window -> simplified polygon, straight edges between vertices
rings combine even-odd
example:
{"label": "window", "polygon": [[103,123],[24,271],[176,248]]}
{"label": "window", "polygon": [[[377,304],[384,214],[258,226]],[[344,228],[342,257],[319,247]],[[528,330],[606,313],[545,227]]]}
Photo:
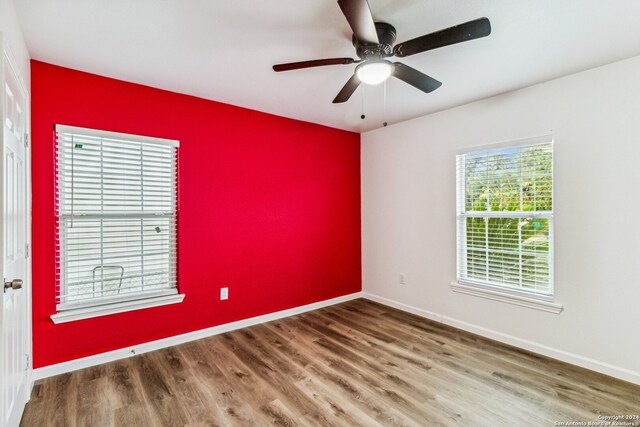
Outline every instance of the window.
{"label": "window", "polygon": [[168,140],[57,125],[57,312],[53,320],[66,321],[65,311],[105,314],[177,301],[176,268],[176,242],[177,196],[176,173],[178,141]]}
{"label": "window", "polygon": [[495,292],[512,291],[514,295],[552,300],[553,292],[553,146],[550,136],[508,146],[464,153],[457,156],[457,278],[459,283]]}

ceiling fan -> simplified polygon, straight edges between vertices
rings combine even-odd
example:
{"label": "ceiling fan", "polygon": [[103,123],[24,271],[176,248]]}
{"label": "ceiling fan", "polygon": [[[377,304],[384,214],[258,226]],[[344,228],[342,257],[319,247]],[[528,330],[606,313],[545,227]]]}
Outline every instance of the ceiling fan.
{"label": "ceiling fan", "polygon": [[338,0],[339,5],[353,32],[352,42],[360,59],[346,58],[321,59],[274,65],[273,69],[277,72],[330,65],[357,64],[354,75],[350,78],[332,102],[342,103],[348,100],[361,83],[370,84],[378,84],[393,76],[428,94],[441,86],[441,82],[413,68],[401,63],[387,60],[390,56],[404,57],[458,43],[488,36],[492,32],[489,19],[481,18],[428,34],[394,45],[396,38],[396,30],[392,25],[382,22],[374,22],[367,0]]}

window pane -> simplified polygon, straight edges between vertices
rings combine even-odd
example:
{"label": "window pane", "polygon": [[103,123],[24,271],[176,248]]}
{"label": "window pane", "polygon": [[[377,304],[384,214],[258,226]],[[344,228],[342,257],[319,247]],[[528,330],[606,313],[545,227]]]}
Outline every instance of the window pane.
{"label": "window pane", "polygon": [[169,212],[173,210],[175,195],[175,148],[142,143],[135,143],[74,135],[61,137],[58,155],[58,183],[60,194],[60,210],[62,214],[144,212]]}
{"label": "window pane", "polygon": [[481,280],[537,290],[546,290],[550,281],[549,256],[549,220],[541,218],[491,218],[469,217],[466,221],[467,268],[466,277]]}
{"label": "window pane", "polygon": [[551,248],[550,244],[553,188],[552,143],[534,145],[510,147],[481,151],[459,155],[457,161],[458,181],[458,224],[459,278],[548,294],[552,289]]}
{"label": "window pane", "polygon": [[522,174],[523,208],[524,211],[552,211],[552,153],[550,144],[545,144],[524,148],[521,154]]}
{"label": "window pane", "polygon": [[489,151],[472,153],[464,155],[465,188],[465,211],[492,211],[496,212],[515,211],[552,211],[552,151],[551,143],[524,147],[505,148]]}
{"label": "window pane", "polygon": [[466,190],[465,200],[466,210],[481,211],[487,210],[488,190],[487,182],[488,164],[486,157],[480,155],[465,158],[466,184],[465,188]]}
{"label": "window pane", "polygon": [[176,289],[176,148],[172,146],[98,136],[99,132],[91,131],[91,135],[64,133],[58,133],[57,167],[58,171],[58,308],[63,309],[66,304],[89,306],[111,301],[115,297],[139,298],[153,292]]}

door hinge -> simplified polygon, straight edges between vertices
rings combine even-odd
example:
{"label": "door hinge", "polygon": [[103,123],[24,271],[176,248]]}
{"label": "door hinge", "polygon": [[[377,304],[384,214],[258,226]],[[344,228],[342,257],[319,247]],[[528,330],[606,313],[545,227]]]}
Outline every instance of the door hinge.
{"label": "door hinge", "polygon": [[24,144],[25,148],[29,148],[29,134],[25,133],[24,136]]}
{"label": "door hinge", "polygon": [[26,366],[25,370],[28,370],[30,367],[30,355],[28,354],[24,355],[26,356]]}
{"label": "door hinge", "polygon": [[26,244],[25,247],[25,258],[29,258],[30,245],[28,244]]}

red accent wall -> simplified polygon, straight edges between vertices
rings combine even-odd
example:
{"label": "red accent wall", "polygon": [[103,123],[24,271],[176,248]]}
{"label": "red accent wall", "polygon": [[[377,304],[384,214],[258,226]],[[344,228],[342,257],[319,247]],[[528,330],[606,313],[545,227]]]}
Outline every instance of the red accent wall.
{"label": "red accent wall", "polygon": [[[32,103],[33,287],[33,361],[36,368],[340,296],[361,290],[360,178],[360,138],[358,134],[276,116],[33,61],[31,65]],[[180,140],[179,163],[178,281],[180,292],[187,295],[183,303],[54,325],[49,316],[55,313],[54,127],[55,123]],[[229,286],[230,300],[219,301],[219,287]]]}

